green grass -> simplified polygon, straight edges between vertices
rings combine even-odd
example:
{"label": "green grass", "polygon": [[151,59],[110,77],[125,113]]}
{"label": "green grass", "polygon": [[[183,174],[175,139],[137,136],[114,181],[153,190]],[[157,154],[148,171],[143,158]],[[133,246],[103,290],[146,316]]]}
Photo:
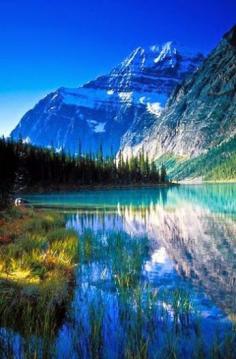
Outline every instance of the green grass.
{"label": "green grass", "polygon": [[[73,278],[74,278],[74,266],[78,253],[78,238],[74,231],[65,229],[64,217],[58,214],[42,212],[29,213],[20,211],[14,214],[11,222],[13,227],[19,227],[18,221],[20,221],[20,230],[16,238],[12,239],[10,243],[0,245],[0,321],[1,325],[18,330],[28,336],[34,334],[51,337],[55,334],[56,329],[60,324],[67,305],[71,299]],[[8,225],[8,219],[12,212],[9,213],[5,217],[5,224],[2,229],[7,231]]]}

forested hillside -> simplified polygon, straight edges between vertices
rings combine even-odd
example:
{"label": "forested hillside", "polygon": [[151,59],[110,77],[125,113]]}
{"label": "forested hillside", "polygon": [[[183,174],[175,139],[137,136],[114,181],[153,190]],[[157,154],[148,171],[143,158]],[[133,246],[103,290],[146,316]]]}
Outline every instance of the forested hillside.
{"label": "forested hillside", "polygon": [[176,156],[169,154],[163,155],[156,163],[157,167],[161,163],[165,163],[168,173],[171,178],[179,180],[186,179],[190,179],[199,178],[199,177],[203,180],[217,181],[219,180],[223,181],[236,180],[236,137],[233,138],[219,146],[215,147],[211,149],[205,154],[203,154],[195,158],[185,160],[184,157]]}

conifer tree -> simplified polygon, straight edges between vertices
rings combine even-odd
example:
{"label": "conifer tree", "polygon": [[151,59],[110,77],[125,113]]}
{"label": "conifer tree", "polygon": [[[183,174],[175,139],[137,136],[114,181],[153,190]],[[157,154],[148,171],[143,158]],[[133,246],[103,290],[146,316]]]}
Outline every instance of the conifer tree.
{"label": "conifer tree", "polygon": [[166,169],[164,165],[162,163],[161,170],[161,179],[160,177],[161,183],[165,183],[167,179],[166,177],[167,177]]}
{"label": "conifer tree", "polygon": [[29,188],[38,186],[47,188],[51,186],[69,185],[108,184],[119,184],[154,183],[165,182],[167,179],[166,168],[162,165],[160,174],[154,162],[149,162],[148,156],[142,150],[138,157],[132,154],[130,158],[124,158],[121,152],[117,158],[109,156],[104,159],[102,145],[100,147],[97,156],[90,154],[83,154],[79,152],[76,156],[70,155],[63,150],[57,152],[52,148],[48,149],[44,149],[27,144],[22,141],[16,142],[2,138],[0,142],[0,200],[2,204],[6,204],[14,191],[16,192],[20,190],[24,187]]}

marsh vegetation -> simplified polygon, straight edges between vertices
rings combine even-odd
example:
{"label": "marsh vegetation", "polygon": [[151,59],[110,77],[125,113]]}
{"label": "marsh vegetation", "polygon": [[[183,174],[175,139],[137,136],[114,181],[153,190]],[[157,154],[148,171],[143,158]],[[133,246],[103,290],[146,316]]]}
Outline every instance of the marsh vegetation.
{"label": "marsh vegetation", "polygon": [[[2,328],[9,328],[8,336],[13,331],[19,333],[25,340],[26,345],[30,351],[27,355],[35,352],[35,346],[39,345],[37,337],[46,338],[46,342],[40,342],[49,349],[47,343],[52,339],[63,320],[67,306],[71,300],[74,278],[74,267],[76,258],[78,254],[77,249],[78,242],[76,233],[72,230],[65,229],[64,216],[56,214],[22,209],[22,210],[11,209],[1,214],[0,245],[0,322]],[[7,347],[0,345],[2,350],[1,357],[10,357],[9,350],[14,352],[13,347],[8,343]],[[0,343],[4,344],[4,340]]]}
{"label": "marsh vegetation", "polygon": [[[110,226],[106,225],[106,218],[101,215],[81,215],[82,226],[77,226],[78,215],[65,214],[48,211],[34,211],[30,209],[10,210],[1,213],[0,249],[0,358],[7,358],[125,358],[129,359],[164,358],[220,358],[234,359],[236,355],[236,330],[233,320],[223,320],[219,326],[208,325],[194,296],[191,288],[178,281],[172,286],[168,276],[161,282],[153,281],[152,272],[148,268],[151,264],[153,244],[145,233],[137,235],[133,229],[129,232],[122,229],[114,219],[114,211],[109,220]],[[141,212],[141,218],[145,221],[145,213]],[[89,225],[88,216],[92,221],[93,225]]]}

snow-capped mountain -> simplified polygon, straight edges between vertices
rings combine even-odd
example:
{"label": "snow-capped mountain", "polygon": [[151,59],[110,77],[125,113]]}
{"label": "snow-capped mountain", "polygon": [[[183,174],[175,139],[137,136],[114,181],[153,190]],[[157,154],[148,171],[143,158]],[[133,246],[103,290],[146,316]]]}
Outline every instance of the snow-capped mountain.
{"label": "snow-capped mountain", "polygon": [[[178,165],[173,175],[181,179],[186,177],[186,171],[184,170],[185,160],[190,160],[204,154],[207,154],[210,149],[217,148],[236,137],[236,25],[230,31],[225,34],[215,49],[211,52],[202,65],[197,71],[186,79],[181,85],[177,87],[170,97],[164,110],[158,118],[147,129],[139,127],[138,131],[136,132],[137,127],[127,131],[122,139],[121,150],[125,156],[130,156],[131,153],[136,155],[143,149],[148,154],[150,159],[154,160],[170,162],[170,171],[174,165],[176,166],[176,162],[183,163],[181,170]],[[193,174],[196,166],[200,164],[196,162],[195,166],[188,164]],[[142,117],[142,122],[145,123],[146,113]],[[229,154],[225,153],[224,158],[229,158]],[[219,163],[219,154],[217,158]],[[197,174],[200,175],[201,171]]]}
{"label": "snow-capped mountain", "polygon": [[119,65],[108,74],[75,89],[61,88],[45,97],[31,110],[26,113],[11,134],[12,138],[16,139],[21,138],[25,141],[45,147],[53,146],[58,150],[63,148],[73,153],[78,151],[79,143],[82,143],[82,152],[96,152],[102,143],[105,154],[116,153],[120,147],[121,139],[126,132],[133,129],[138,134],[143,128],[151,126],[161,114],[166,103],[174,88],[199,67],[204,59],[203,55],[199,53],[192,53],[178,46],[173,42],[168,42],[161,46],[156,45],[145,49],[140,47],[135,50]]}

